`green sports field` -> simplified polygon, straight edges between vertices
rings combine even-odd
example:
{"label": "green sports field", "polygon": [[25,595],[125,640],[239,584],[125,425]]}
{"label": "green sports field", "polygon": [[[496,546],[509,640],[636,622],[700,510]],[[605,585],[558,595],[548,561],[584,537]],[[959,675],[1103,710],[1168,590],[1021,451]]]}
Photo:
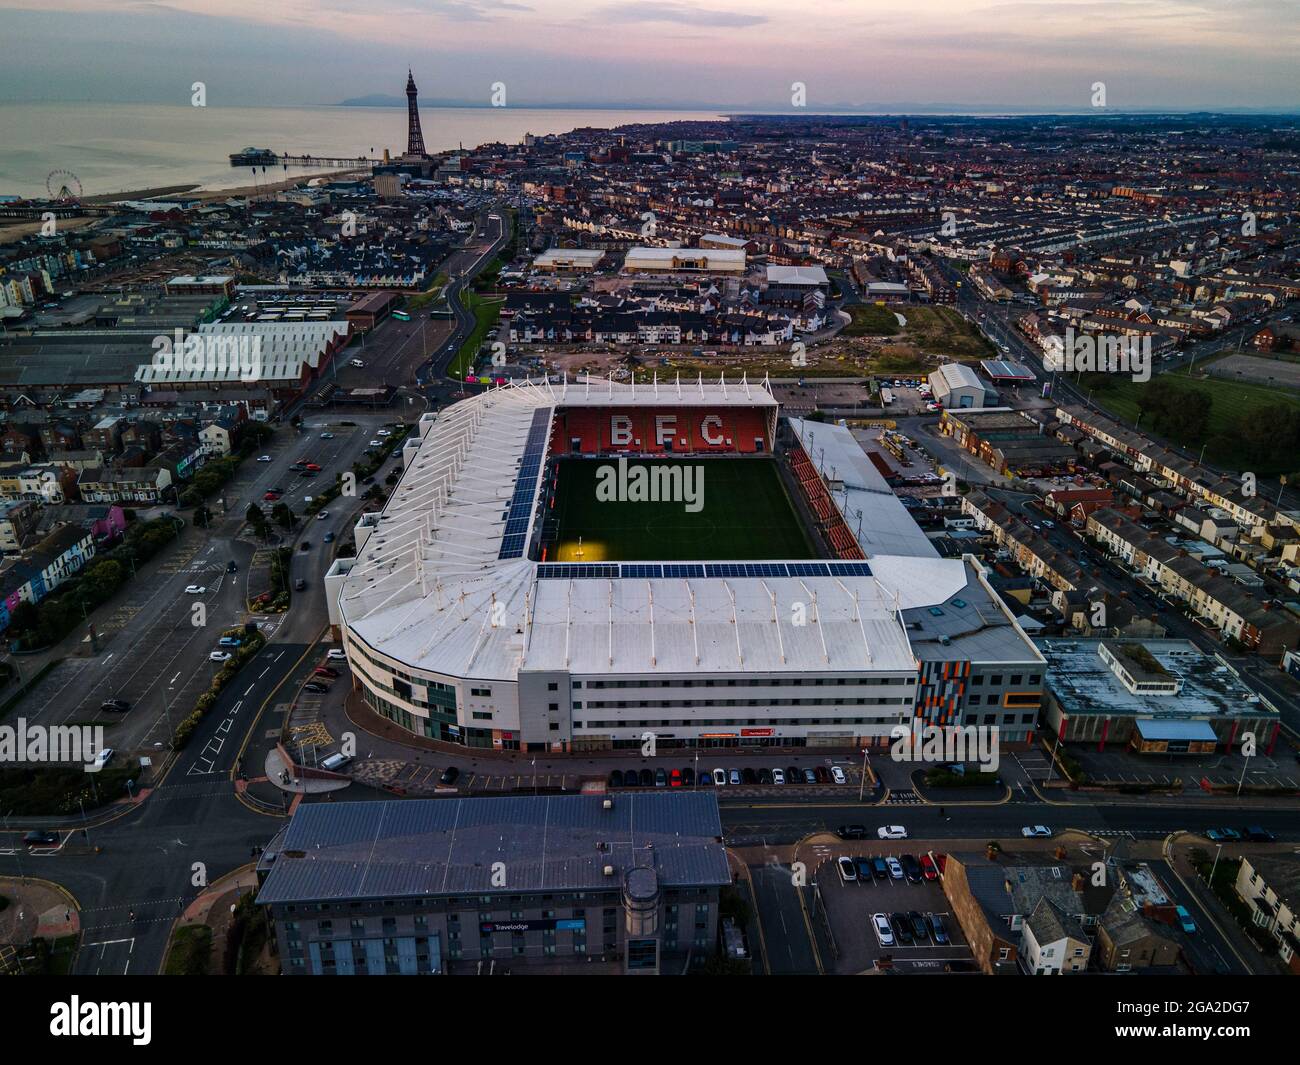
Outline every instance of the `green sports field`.
{"label": "green sports field", "polygon": [[557,531],[547,561],[734,560],[776,560],[817,558],[781,482],[773,459],[703,459],[629,460],[626,469],[678,466],[695,470],[695,480],[681,482],[703,489],[690,497],[699,501],[698,511],[688,511],[683,501],[641,501],[634,498],[600,499],[597,489],[611,483],[612,473],[600,474],[601,467],[617,468],[617,459],[560,461],[554,515]]}

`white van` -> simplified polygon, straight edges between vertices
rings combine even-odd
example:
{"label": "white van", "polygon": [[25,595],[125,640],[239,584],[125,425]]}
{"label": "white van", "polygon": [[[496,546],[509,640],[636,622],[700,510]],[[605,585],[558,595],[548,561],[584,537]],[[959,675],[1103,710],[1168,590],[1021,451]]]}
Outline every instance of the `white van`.
{"label": "white van", "polygon": [[320,767],[329,771],[338,772],[348,765],[352,760],[350,757],[340,752],[329,756],[320,763]]}

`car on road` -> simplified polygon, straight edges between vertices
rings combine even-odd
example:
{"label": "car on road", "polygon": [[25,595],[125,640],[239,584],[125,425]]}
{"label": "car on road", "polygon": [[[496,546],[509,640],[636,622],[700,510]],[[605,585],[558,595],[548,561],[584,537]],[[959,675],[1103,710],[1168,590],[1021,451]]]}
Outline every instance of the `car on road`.
{"label": "car on road", "polygon": [[455,784],[460,775],[459,769],[454,766],[448,766],[441,774],[439,780],[440,784],[449,786]]}
{"label": "car on road", "polygon": [[382,441],[377,439],[371,439],[368,444],[368,447],[374,448],[383,446]]}
{"label": "car on road", "polygon": [[93,766],[98,769],[101,769],[109,763],[115,755],[115,750],[112,748],[103,748],[96,756],[93,762]]}
{"label": "car on road", "polygon": [[377,431],[376,435],[381,438],[384,438],[392,435],[392,431],[385,429],[381,429]]}
{"label": "car on road", "polygon": [[206,587],[192,584],[185,587],[185,594],[196,595],[200,595],[206,593]]}
{"label": "car on road", "polygon": [[844,772],[840,766],[832,766],[830,771],[833,782],[841,785],[846,783],[846,777]]}
{"label": "car on road", "polygon": [[1241,840],[1241,835],[1235,829],[1229,828],[1208,828],[1205,833],[1206,837],[1213,842],[1236,842]]}
{"label": "car on road", "polygon": [[326,533],[323,537],[323,543],[332,543],[335,539],[335,533],[331,531]]}
{"label": "car on road", "polygon": [[1055,529],[1055,523],[1051,520],[1047,519],[1043,519],[1041,523],[1044,528],[1051,529]]}
{"label": "car on road", "polygon": [[26,833],[23,837],[23,843],[28,846],[51,845],[57,844],[60,838],[57,832],[46,830],[33,830]]}
{"label": "car on road", "polygon": [[909,853],[904,853],[899,856],[899,861],[903,868],[906,877],[909,882],[918,883],[922,880],[922,870],[920,865],[915,856]]}
{"label": "car on road", "polygon": [[1053,835],[1049,827],[1042,825],[1034,825],[1032,826],[1025,826],[1021,828],[1022,837],[1029,838],[1047,838]]}
{"label": "car on road", "polygon": [[1195,923],[1187,909],[1182,905],[1176,905],[1175,910],[1180,926],[1185,933],[1190,934],[1195,934],[1197,930]]}
{"label": "car on road", "polygon": [[257,460],[260,463],[268,463],[272,461],[271,455],[260,455]]}
{"label": "car on road", "polygon": [[942,919],[939,915],[931,913],[927,918],[929,925],[931,937],[936,945],[948,945],[950,941],[945,925]]}
{"label": "car on road", "polygon": [[785,771],[779,767],[775,767],[772,771],[773,784],[780,785],[786,784],[786,778]]}
{"label": "car on road", "polygon": [[310,550],[312,546],[311,541],[305,540],[300,543],[299,550],[304,552]]}
{"label": "car on road", "polygon": [[840,826],[836,829],[836,833],[841,839],[850,840],[858,840],[868,838],[868,833],[866,827],[858,824]]}
{"label": "car on road", "polygon": [[897,825],[889,825],[885,826],[880,826],[877,830],[877,838],[884,840],[895,840],[908,838],[907,830],[903,826]]}
{"label": "car on road", "polygon": [[899,912],[895,912],[890,915],[890,924],[895,938],[900,945],[911,946],[915,941],[906,914]]}
{"label": "car on road", "polygon": [[280,500],[280,493],[274,490],[269,490],[264,493],[262,499],[266,502],[274,502]]}
{"label": "car on road", "polygon": [[233,559],[227,562],[226,573],[233,573],[237,572],[238,568],[237,564]]}
{"label": "car on road", "polygon": [[332,648],[327,651],[326,656],[327,660],[338,660],[342,661],[346,660],[346,652],[339,648]]}
{"label": "car on road", "polygon": [[334,439],[334,434],[331,432],[322,432],[319,437],[319,438],[323,440],[327,440]]}
{"label": "car on road", "polygon": [[917,911],[909,911],[907,915],[908,920],[915,939],[920,944],[927,943],[929,938],[927,922],[921,913]]}
{"label": "car on road", "polygon": [[216,662],[227,662],[233,657],[230,653],[217,650],[213,650],[209,656],[209,661]]}
{"label": "car on road", "polygon": [[938,877],[938,870],[934,861],[929,854],[922,854],[919,859],[923,877],[928,881],[935,881]]}
{"label": "car on road", "polygon": [[897,858],[890,856],[885,859],[891,880],[903,880],[905,875],[903,867]]}
{"label": "car on road", "polygon": [[329,516],[329,511],[323,509],[317,513],[316,518],[317,521],[327,520]]}
{"label": "car on road", "polygon": [[836,859],[836,864],[841,880],[846,883],[857,881],[857,873],[856,864],[852,858],[846,856],[842,856]]}
{"label": "car on road", "polygon": [[298,462],[299,463],[294,463],[289,466],[288,469],[293,472],[302,472],[305,468],[302,463]]}
{"label": "car on road", "polygon": [[305,590],[307,586],[306,579],[299,578],[294,581],[294,590],[300,592]]}
{"label": "car on road", "polygon": [[309,681],[303,685],[303,690],[317,694],[323,694],[329,691],[328,685],[319,681]]}
{"label": "car on road", "polygon": [[895,946],[895,939],[888,919],[884,913],[877,913],[872,915],[872,924],[878,940],[882,946]]}
{"label": "car on road", "polygon": [[321,468],[318,464],[311,462],[304,462],[304,471],[320,472]]}
{"label": "car on road", "polygon": [[129,702],[115,697],[102,701],[100,709],[104,712],[117,713],[122,713],[128,711],[130,707]]}
{"label": "car on road", "polygon": [[243,641],[240,637],[224,636],[219,641],[219,646],[226,648],[237,648],[241,646]]}

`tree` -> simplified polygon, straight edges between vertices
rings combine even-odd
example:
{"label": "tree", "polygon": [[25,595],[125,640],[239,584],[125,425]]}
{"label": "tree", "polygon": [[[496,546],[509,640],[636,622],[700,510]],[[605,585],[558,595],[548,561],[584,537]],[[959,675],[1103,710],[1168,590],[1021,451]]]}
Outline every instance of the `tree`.
{"label": "tree", "polygon": [[278,525],[287,530],[292,528],[295,523],[296,519],[292,511],[287,504],[278,501],[272,509],[272,518]]}
{"label": "tree", "polygon": [[24,633],[33,630],[39,622],[39,613],[36,606],[28,600],[21,600],[10,613],[10,629],[16,633]]}
{"label": "tree", "polygon": [[182,507],[194,507],[199,505],[203,499],[203,494],[197,487],[191,486],[179,495],[179,502]]}

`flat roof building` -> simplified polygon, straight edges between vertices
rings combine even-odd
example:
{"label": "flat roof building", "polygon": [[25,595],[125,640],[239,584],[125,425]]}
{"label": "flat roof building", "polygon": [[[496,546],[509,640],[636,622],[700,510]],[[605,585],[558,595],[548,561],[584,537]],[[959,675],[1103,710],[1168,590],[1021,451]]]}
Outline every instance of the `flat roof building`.
{"label": "flat roof building", "polygon": [[744,274],[746,266],[746,252],[738,249],[668,248],[638,246],[629,248],[625,255],[623,269],[629,273],[689,273]]}
{"label": "flat roof building", "polygon": [[706,791],[457,798],[302,805],[260,858],[258,903],[269,908],[285,975],[474,974],[490,966],[524,970],[652,974],[707,960],[716,950],[719,891],[731,883],[716,796]]}

